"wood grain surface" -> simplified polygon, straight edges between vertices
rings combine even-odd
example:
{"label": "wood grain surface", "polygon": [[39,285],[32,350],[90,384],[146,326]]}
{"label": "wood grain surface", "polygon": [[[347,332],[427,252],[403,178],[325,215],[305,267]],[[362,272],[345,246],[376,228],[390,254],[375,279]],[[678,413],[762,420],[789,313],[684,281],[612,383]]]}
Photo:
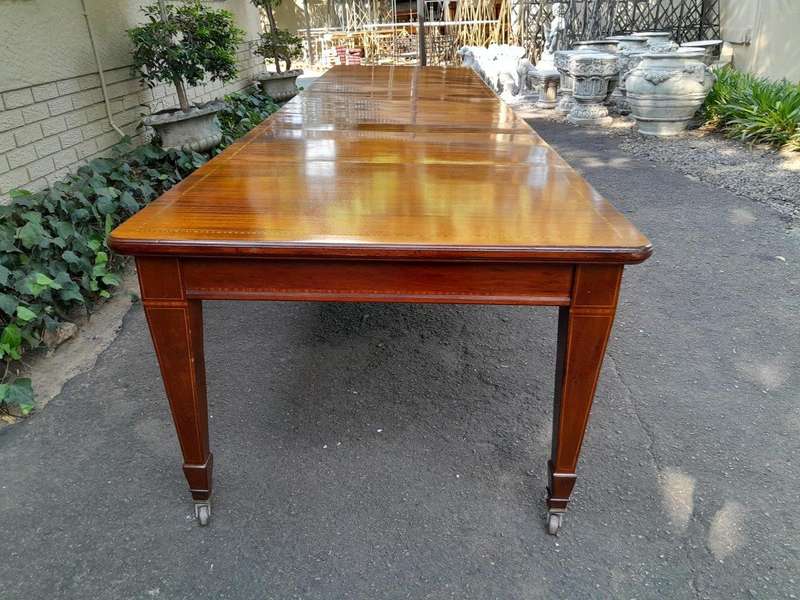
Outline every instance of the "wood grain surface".
{"label": "wood grain surface", "polygon": [[112,232],[109,245],[120,253],[195,256],[258,256],[565,261],[631,263],[643,261],[651,253],[650,242],[579,175],[470,70],[461,68],[374,66],[336,66],[247,135]]}

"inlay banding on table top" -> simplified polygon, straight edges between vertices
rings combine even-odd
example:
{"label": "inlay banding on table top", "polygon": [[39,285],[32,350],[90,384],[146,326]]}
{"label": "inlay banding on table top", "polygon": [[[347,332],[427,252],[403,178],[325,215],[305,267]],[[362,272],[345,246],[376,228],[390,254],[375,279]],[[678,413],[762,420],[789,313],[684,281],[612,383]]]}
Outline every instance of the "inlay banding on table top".
{"label": "inlay banding on table top", "polygon": [[[117,250],[139,254],[187,253],[194,246],[201,255],[236,253],[274,255],[282,250],[318,255],[388,256],[519,256],[549,260],[554,252],[564,250],[584,260],[627,263],[642,261],[650,252],[649,241],[595,191],[537,135],[467,69],[434,68],[418,73],[407,67],[335,68],[255,129],[112,232],[110,242]],[[465,96],[441,100],[453,91]]]}

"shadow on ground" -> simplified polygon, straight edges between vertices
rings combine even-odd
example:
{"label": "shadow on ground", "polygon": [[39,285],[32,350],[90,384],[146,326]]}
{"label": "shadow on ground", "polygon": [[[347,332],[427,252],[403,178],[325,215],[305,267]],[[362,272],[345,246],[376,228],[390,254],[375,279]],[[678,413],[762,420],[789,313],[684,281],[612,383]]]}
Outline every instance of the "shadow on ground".
{"label": "shadow on ground", "polygon": [[194,526],[178,450],[140,305],[130,310],[121,334],[90,373],[74,379],[43,413],[0,435],[1,598],[609,598],[776,598],[795,593],[800,568],[797,497],[800,408],[798,404],[798,244],[771,211],[618,152],[615,139],[544,121],[535,128],[652,238],[657,251],[649,262],[627,270],[619,314],[587,436],[576,493],[560,538],[545,535],[543,499],[550,424],[556,313],[551,309],[385,305],[207,303],[205,340],[217,489],[211,527]]}

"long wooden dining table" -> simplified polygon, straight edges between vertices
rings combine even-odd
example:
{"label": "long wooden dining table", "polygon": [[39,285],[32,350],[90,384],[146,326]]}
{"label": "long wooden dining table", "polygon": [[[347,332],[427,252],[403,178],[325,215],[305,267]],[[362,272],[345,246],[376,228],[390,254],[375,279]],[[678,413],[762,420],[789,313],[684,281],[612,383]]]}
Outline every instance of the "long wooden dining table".
{"label": "long wooden dining table", "polygon": [[574,170],[470,70],[464,68],[387,66],[335,66],[256,128],[111,232],[108,245],[115,251],[135,256],[144,308],[183,456],[183,468],[201,526],[210,518],[213,461],[209,440],[203,344],[202,302],[216,300],[380,302],[559,306],[552,445],[548,463],[547,530],[557,534],[575,485],[577,462],[617,304],[624,265],[642,262],[651,254],[651,243]]}

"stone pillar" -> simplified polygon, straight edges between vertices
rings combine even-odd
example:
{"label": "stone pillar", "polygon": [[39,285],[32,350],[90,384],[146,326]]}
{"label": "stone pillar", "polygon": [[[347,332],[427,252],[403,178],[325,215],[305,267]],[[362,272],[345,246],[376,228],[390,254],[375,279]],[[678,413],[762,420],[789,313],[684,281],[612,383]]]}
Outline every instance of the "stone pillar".
{"label": "stone pillar", "polygon": [[611,119],[607,108],[603,103],[608,93],[609,81],[618,75],[617,57],[611,54],[591,52],[593,53],[576,53],[569,57],[568,70],[574,81],[573,95],[575,103],[568,116],[569,121],[577,125],[605,125],[610,123]]}
{"label": "stone pillar", "polygon": [[535,68],[530,70],[529,77],[531,84],[538,92],[538,100],[535,107],[542,109],[553,109],[556,105],[560,76],[554,65],[554,56],[548,52],[544,52],[541,57]]}
{"label": "stone pillar", "polygon": [[555,109],[558,98],[558,91],[560,79],[560,74],[554,69],[550,71],[544,71],[538,72],[535,76],[539,86],[539,93],[538,100],[535,106],[541,109]]}

